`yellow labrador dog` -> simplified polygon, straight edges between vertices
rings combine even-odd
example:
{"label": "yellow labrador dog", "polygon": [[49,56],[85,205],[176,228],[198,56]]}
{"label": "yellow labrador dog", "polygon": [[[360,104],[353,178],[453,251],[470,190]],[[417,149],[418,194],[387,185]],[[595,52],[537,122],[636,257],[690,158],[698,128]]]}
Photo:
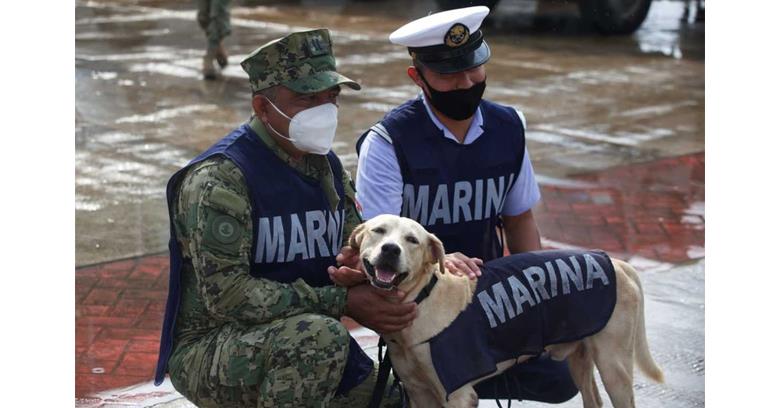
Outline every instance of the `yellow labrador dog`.
{"label": "yellow labrador dog", "polygon": [[[494,372],[464,385],[447,395],[433,363],[430,340],[444,330],[473,302],[479,302],[474,296],[477,281],[445,272],[443,268],[444,249],[439,239],[413,220],[390,215],[380,215],[357,227],[350,236],[350,245],[358,251],[371,284],[386,289],[397,287],[407,294],[403,301],[414,301],[425,287],[431,287],[429,294],[418,303],[418,315],[412,326],[396,333],[384,336],[394,367],[404,384],[413,407],[471,407],[478,405],[478,398],[472,386],[503,371],[533,355],[498,362]],[[607,263],[613,265],[616,282],[616,302],[606,315],[608,320],[600,330],[576,341],[546,345],[544,351],[556,360],[568,359],[569,370],[581,394],[585,408],[602,406],[592,368],[597,367],[614,408],[634,407],[633,382],[634,360],[644,374],[658,382],[663,382],[663,373],[651,357],[645,332],[642,289],[637,273],[632,266],[622,261],[606,257]],[[455,349],[458,356],[466,350]],[[540,292],[544,297],[548,292]]]}

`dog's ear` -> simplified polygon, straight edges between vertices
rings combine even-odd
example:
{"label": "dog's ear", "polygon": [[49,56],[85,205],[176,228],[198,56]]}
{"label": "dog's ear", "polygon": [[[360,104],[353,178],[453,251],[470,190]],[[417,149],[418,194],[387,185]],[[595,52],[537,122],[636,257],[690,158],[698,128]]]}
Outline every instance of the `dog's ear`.
{"label": "dog's ear", "polygon": [[430,253],[432,257],[431,262],[437,262],[441,273],[445,273],[444,261],[445,255],[444,247],[441,241],[434,234],[430,233],[428,235]]}
{"label": "dog's ear", "polygon": [[361,223],[352,231],[349,237],[348,241],[348,245],[354,250],[359,252],[361,242],[363,237],[363,233],[365,230],[365,223]]}

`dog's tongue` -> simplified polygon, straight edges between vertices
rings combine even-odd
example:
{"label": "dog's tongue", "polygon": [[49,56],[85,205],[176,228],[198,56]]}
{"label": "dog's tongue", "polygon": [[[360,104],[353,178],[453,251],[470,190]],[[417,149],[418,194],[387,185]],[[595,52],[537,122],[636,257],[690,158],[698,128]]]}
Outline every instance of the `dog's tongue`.
{"label": "dog's tongue", "polygon": [[386,283],[391,283],[397,274],[393,271],[388,270],[384,269],[376,268],[376,278],[380,281]]}

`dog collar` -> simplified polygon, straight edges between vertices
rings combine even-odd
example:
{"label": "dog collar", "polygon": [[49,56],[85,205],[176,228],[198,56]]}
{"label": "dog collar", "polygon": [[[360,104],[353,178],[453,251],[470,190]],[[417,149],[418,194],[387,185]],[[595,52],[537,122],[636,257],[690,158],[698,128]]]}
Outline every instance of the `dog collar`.
{"label": "dog collar", "polygon": [[434,287],[438,280],[437,276],[434,273],[429,283],[422,289],[418,295],[415,300],[415,303],[419,304],[422,301],[428,296]]}

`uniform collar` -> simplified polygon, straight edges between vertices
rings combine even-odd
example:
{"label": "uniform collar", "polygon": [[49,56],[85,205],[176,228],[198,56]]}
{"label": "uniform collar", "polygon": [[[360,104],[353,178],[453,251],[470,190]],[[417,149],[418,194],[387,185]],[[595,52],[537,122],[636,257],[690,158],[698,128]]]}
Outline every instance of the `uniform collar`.
{"label": "uniform collar", "polygon": [[[476,140],[483,134],[483,127],[484,122],[483,116],[479,105],[474,115],[463,144],[470,144]],[[458,143],[458,140],[454,134],[444,125],[440,121],[434,114],[425,96],[424,92],[420,92],[420,98],[425,107],[428,114],[433,123],[443,132],[443,136]]]}
{"label": "uniform collar", "polygon": [[252,116],[251,120],[249,121],[248,125],[259,137],[262,141],[274,154],[287,163],[295,162],[277,143],[269,134],[263,122],[256,116]]}

